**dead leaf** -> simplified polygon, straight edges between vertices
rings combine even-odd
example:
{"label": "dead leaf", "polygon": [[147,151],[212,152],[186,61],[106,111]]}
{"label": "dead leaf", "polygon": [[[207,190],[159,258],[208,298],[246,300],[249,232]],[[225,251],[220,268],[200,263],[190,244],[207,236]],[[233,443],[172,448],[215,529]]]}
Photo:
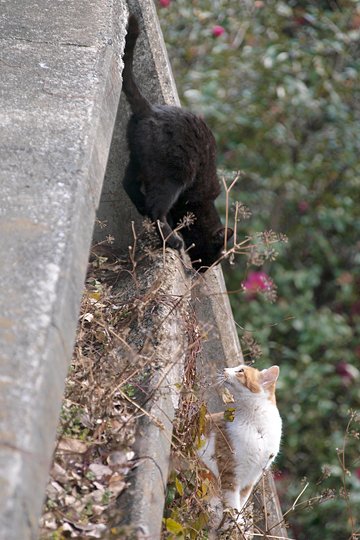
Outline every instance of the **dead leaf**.
{"label": "dead leaf", "polygon": [[47,494],[50,498],[53,497],[57,497],[64,492],[64,488],[57,482],[55,481],[51,481],[48,486],[47,489]]}
{"label": "dead leaf", "polygon": [[222,399],[224,404],[234,403],[235,401],[234,397],[228,389],[229,388],[224,388],[224,390],[222,394]]}
{"label": "dead leaf", "polygon": [[66,495],[64,498],[64,502],[66,506],[68,506],[73,505],[76,501],[76,497],[75,497],[72,495]]}
{"label": "dead leaf", "polygon": [[[65,521],[62,526],[62,531],[64,532],[68,532],[72,533],[74,532],[74,528],[69,523]],[[73,534],[70,535],[73,536]]]}
{"label": "dead leaf", "polygon": [[54,517],[49,513],[43,516],[43,526],[51,530],[55,530],[59,527],[58,526]]}
{"label": "dead leaf", "polygon": [[66,482],[68,479],[67,471],[56,462],[55,461],[51,470],[51,478],[55,481],[62,483]]}
{"label": "dead leaf", "polygon": [[108,488],[114,496],[118,496],[123,490],[126,486],[126,484],[123,479],[122,475],[118,473],[114,473],[111,477],[109,481]]}
{"label": "dead leaf", "polygon": [[235,418],[235,414],[236,410],[235,408],[227,408],[224,412],[224,419],[229,422],[233,422]]}
{"label": "dead leaf", "polygon": [[107,461],[108,465],[114,469],[118,469],[124,467],[124,466],[129,467],[129,463],[128,462],[132,460],[136,454],[132,451],[126,451],[128,452],[122,451],[115,451],[108,455]]}
{"label": "dead leaf", "polygon": [[[74,531],[71,527],[72,524],[72,526],[81,531],[86,532],[86,537],[97,538],[101,538],[101,537],[106,529],[107,529],[106,525],[99,523],[101,524],[90,523],[84,524],[80,522],[72,522],[71,525],[68,523],[66,524],[71,528],[66,530],[68,530]],[[65,530],[64,525],[65,527],[65,522],[62,529]]]}
{"label": "dead leaf", "polygon": [[87,530],[87,536],[91,537],[92,538],[101,538],[106,530],[107,529],[106,525],[102,524],[94,524],[92,529],[91,530]]}
{"label": "dead leaf", "polygon": [[104,486],[101,486],[101,488],[96,490],[91,493],[91,500],[97,503],[101,503],[103,499],[105,490]]}
{"label": "dead leaf", "polygon": [[102,505],[94,504],[92,507],[92,512],[94,516],[98,516],[102,514],[106,508],[106,506]]}
{"label": "dead leaf", "polygon": [[78,439],[67,438],[63,438],[59,440],[59,441],[57,449],[59,451],[77,454],[81,454],[86,452],[88,447],[87,443]]}
{"label": "dead leaf", "polygon": [[100,479],[104,477],[104,476],[108,476],[112,474],[112,472],[113,472],[111,468],[105,465],[96,463],[94,463],[89,466],[89,470],[94,474],[97,479]]}
{"label": "dead leaf", "polygon": [[114,419],[109,419],[109,427],[111,427],[112,434],[113,433],[115,433],[121,430],[123,430],[124,426],[124,422],[126,422],[127,419],[125,417],[124,421],[118,421],[120,420]]}

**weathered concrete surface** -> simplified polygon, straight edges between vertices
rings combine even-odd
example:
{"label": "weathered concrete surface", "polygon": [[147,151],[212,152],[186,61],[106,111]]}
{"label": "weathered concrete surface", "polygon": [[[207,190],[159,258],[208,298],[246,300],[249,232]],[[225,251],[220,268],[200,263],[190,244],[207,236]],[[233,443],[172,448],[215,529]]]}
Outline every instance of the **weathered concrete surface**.
{"label": "weathered concrete surface", "polygon": [[[95,226],[95,238],[98,242],[103,239],[105,235],[110,234],[115,238],[115,245],[122,249],[127,249],[128,239],[132,235],[131,226],[131,221],[135,222],[136,229],[141,229],[142,218],[130,202],[122,187],[122,180],[128,160],[127,145],[125,136],[127,123],[130,116],[130,109],[124,95],[122,93],[114,130],[114,134],[109,157],[99,209],[97,216],[100,222],[107,222],[106,229]],[[153,103],[165,103],[179,105],[179,100],[155,8],[152,0],[128,0],[129,11],[137,15],[141,32],[136,47],[134,59],[134,73],[139,87],[144,95]]]}
{"label": "weathered concrete surface", "polygon": [[[173,423],[179,399],[179,391],[183,378],[184,366],[189,345],[189,338],[187,329],[190,306],[190,280],[174,251],[167,249],[164,257],[160,249],[152,255],[151,263],[140,264],[136,271],[137,281],[136,285],[130,280],[122,280],[119,290],[124,291],[127,303],[142,296],[151,297],[155,288],[153,317],[136,329],[137,335],[135,341],[143,355],[152,359],[151,364],[156,370],[146,393],[152,397],[144,404],[147,414],[140,417],[134,449],[138,465],[127,480],[131,484],[119,498],[112,526],[117,529],[119,538],[134,538],[135,534],[144,539],[156,539],[160,538],[168,472]],[[142,335],[152,336],[144,353]],[[132,332],[127,340],[133,348]],[[146,289],[141,292],[146,283]]]}
{"label": "weathered concrete surface", "polygon": [[216,267],[206,273],[192,292],[192,300],[195,312],[205,337],[197,364],[197,370],[204,389],[204,397],[211,412],[216,412],[222,409],[222,401],[213,386],[215,374],[226,366],[233,367],[243,362],[243,357],[230,304],[221,267]]}
{"label": "weathered concrete surface", "polygon": [[6,540],[35,539],[52,448],[67,365],[71,355],[80,299],[97,204],[99,199],[121,87],[121,60],[127,15],[125,1],[73,0],[5,0],[0,3],[0,67],[1,71],[0,148],[1,177],[0,182],[0,538]]}
{"label": "weathered concrete surface", "polygon": [[288,533],[285,524],[274,480],[271,472],[270,471],[265,474],[263,481],[260,481],[254,496],[255,509],[259,511],[263,516],[262,522],[256,524],[261,532],[265,532],[265,537],[271,539],[271,538],[286,539],[288,538]]}

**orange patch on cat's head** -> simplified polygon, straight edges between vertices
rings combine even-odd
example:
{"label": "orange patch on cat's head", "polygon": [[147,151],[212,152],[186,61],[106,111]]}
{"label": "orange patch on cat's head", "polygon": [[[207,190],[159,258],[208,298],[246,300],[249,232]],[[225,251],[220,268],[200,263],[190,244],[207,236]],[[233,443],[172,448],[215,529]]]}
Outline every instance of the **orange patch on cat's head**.
{"label": "orange patch on cat's head", "polygon": [[259,379],[259,371],[255,368],[248,366],[244,366],[242,371],[236,373],[237,379],[247,388],[253,393],[257,393],[261,392],[261,385]]}
{"label": "orange patch on cat's head", "polygon": [[259,378],[260,372],[255,368],[248,366],[244,365],[240,365],[233,368],[227,368],[224,370],[225,378],[226,379],[233,382],[237,381],[242,386],[248,389],[253,393],[257,393],[261,392],[261,386]]}
{"label": "orange patch on cat's head", "polygon": [[240,365],[234,368],[227,368],[224,370],[225,378],[231,381],[231,379],[235,379],[244,387],[254,394],[258,394],[265,391],[271,401],[275,403],[275,389],[276,381],[279,375],[279,366],[271,366],[270,368],[260,371],[257,369],[250,366]]}

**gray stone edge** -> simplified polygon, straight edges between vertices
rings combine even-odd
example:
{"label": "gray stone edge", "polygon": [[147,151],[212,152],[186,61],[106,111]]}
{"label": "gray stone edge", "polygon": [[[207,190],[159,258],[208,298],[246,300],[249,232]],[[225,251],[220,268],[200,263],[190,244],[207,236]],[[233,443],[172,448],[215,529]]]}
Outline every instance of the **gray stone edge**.
{"label": "gray stone edge", "polygon": [[[83,172],[84,180],[79,185],[75,199],[78,205],[70,227],[73,233],[67,240],[67,257],[69,262],[62,269],[63,273],[56,289],[56,306],[53,310],[43,350],[37,379],[36,402],[32,405],[37,411],[32,434],[26,445],[30,450],[1,445],[2,462],[12,462],[11,477],[13,493],[7,505],[1,511],[0,521],[1,525],[0,538],[7,540],[24,540],[29,538],[37,540],[38,524],[50,463],[65,377],[73,346],[78,314],[91,241],[96,209],[101,189],[121,87],[119,56],[121,50],[107,48],[103,54],[102,69],[107,75],[97,113],[98,123],[90,137],[94,142],[89,159],[89,168]],[[113,12],[113,26],[118,27],[119,10],[116,2]],[[88,184],[92,190],[92,199],[90,205],[87,193]]]}
{"label": "gray stone edge", "polygon": [[139,420],[134,448],[137,465],[128,478],[129,486],[118,500],[118,517],[115,521],[121,532],[123,526],[129,526],[128,538],[132,538],[134,533],[137,538],[152,539],[160,538],[169,466],[173,424],[180,396],[179,391],[182,380],[187,348],[186,319],[189,306],[189,280],[184,274],[181,263],[173,252],[167,250],[166,258],[168,267],[161,288],[166,290],[166,296],[182,299],[177,309],[169,309],[162,324],[161,340],[156,350],[163,350],[167,362],[152,382],[152,388],[155,388],[154,395],[145,407],[146,413]]}

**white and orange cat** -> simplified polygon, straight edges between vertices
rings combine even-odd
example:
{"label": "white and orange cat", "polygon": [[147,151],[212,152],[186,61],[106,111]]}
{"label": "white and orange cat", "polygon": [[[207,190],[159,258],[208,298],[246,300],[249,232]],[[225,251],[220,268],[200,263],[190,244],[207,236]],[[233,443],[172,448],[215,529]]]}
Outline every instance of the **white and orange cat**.
{"label": "white and orange cat", "polygon": [[276,405],[275,392],[275,387],[279,374],[279,366],[274,366],[260,371],[255,368],[243,365],[232,368],[225,368],[220,381],[227,390],[227,394],[232,402],[229,406],[231,413],[231,419],[226,419],[223,413],[216,413],[208,416],[204,435],[205,439],[204,443],[198,451],[198,456],[214,476],[217,487],[216,491],[220,496],[214,495],[210,504],[218,516],[211,526],[217,528],[223,521],[221,510],[219,518],[217,509],[222,506],[222,510],[229,508],[235,520],[239,524],[243,522],[241,513],[253,489],[265,470],[269,468],[279,451],[282,426],[281,418]]}

